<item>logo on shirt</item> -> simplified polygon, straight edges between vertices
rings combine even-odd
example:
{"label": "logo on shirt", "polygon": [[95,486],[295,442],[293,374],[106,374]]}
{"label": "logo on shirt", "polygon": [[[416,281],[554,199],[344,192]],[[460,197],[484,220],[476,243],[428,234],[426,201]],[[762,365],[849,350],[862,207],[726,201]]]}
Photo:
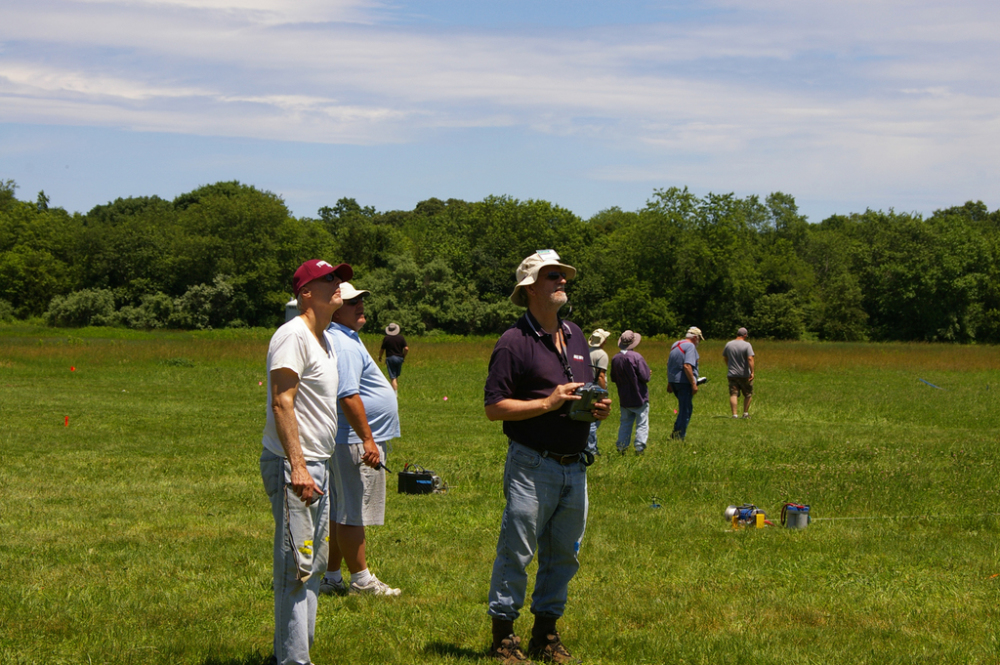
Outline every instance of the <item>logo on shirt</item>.
{"label": "logo on shirt", "polygon": [[574,353],[573,358],[575,360],[583,361],[584,359],[584,357],[580,355]]}

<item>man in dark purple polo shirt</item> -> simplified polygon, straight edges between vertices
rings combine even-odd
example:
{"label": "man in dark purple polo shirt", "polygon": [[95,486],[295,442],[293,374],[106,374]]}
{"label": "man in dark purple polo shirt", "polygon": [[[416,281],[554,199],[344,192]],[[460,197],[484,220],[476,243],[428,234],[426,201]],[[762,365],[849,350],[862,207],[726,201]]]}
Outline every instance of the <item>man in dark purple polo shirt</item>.
{"label": "man in dark purple polo shirt", "polygon": [[[501,420],[509,445],[504,474],[505,506],[490,585],[488,614],[492,617],[493,641],[489,657],[509,664],[526,658],[512,627],[524,602],[527,584],[526,568],[538,549],[538,568],[531,607],[535,618],[527,654],[549,662],[571,662],[572,657],[562,643],[555,624],[563,614],[568,593],[568,584],[579,568],[578,555],[587,515],[586,465],[593,459],[585,453],[590,423],[568,418],[568,410],[576,389],[592,379],[587,341],[579,327],[558,317],[559,309],[567,303],[566,282],[577,274],[574,267],[563,264],[553,250],[541,250],[520,263],[511,302],[528,310],[498,341],[491,356],[485,390],[485,412],[490,421]],[[610,400],[599,401],[592,416],[603,421],[609,414]]]}
{"label": "man in dark purple polo shirt", "polygon": [[620,337],[618,343],[620,353],[615,356],[611,364],[611,379],[617,385],[621,414],[620,425],[616,446],[621,455],[625,455],[632,436],[633,423],[635,425],[635,451],[637,455],[642,455],[645,449],[649,431],[649,398],[647,385],[651,376],[651,371],[643,357],[635,350],[641,339],[641,335],[627,329]]}

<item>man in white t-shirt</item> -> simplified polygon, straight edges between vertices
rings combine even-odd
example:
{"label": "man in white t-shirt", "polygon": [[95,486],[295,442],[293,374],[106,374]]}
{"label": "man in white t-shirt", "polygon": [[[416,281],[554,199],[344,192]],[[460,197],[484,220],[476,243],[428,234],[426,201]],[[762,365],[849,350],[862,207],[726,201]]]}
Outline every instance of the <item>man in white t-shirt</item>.
{"label": "man in white t-shirt", "polygon": [[337,424],[336,399],[339,384],[336,354],[323,335],[335,311],[343,305],[339,285],[354,275],[348,264],[336,265],[313,259],[302,264],[293,275],[293,288],[300,314],[281,326],[271,338],[267,356],[268,404],[260,467],[264,486],[271,502],[274,521],[273,581],[275,616],[274,653],[277,664],[309,665],[315,626],[318,588],[327,565],[329,525],[328,521],[329,459],[333,453]]}

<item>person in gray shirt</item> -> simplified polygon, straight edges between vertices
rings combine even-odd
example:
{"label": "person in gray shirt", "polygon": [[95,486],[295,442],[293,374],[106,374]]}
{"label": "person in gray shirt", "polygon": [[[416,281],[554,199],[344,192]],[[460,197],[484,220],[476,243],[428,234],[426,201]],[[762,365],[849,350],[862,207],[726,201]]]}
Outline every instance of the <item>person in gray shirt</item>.
{"label": "person in gray shirt", "polygon": [[749,408],[753,395],[753,383],[755,375],[755,361],[753,347],[745,340],[749,333],[744,326],[738,330],[736,339],[727,343],[723,351],[723,355],[729,365],[727,374],[732,418],[738,418],[738,404],[740,392],[744,397],[743,418],[749,418]]}
{"label": "person in gray shirt", "polygon": [[[588,341],[590,356],[590,363],[594,373],[594,381],[603,389],[607,390],[607,374],[609,366],[609,357],[603,346],[611,333],[599,328],[593,331]],[[597,429],[602,421],[596,419],[591,425],[587,446],[587,451],[594,455],[600,455],[597,439]]]}

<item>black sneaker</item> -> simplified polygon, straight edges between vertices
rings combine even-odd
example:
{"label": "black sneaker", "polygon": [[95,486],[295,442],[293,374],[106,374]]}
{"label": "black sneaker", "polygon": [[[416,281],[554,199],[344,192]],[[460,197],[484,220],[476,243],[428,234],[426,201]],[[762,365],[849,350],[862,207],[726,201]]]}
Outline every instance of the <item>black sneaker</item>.
{"label": "black sneaker", "polygon": [[541,662],[563,664],[577,664],[582,662],[581,660],[574,658],[562,643],[558,630],[555,633],[547,635],[544,640],[533,638],[529,641],[528,654],[532,657],[537,659]]}
{"label": "black sneaker", "polygon": [[520,647],[521,642],[520,638],[513,634],[511,635],[503,639],[499,647],[491,649],[488,654],[488,658],[502,662],[505,665],[532,665],[532,664]]}

